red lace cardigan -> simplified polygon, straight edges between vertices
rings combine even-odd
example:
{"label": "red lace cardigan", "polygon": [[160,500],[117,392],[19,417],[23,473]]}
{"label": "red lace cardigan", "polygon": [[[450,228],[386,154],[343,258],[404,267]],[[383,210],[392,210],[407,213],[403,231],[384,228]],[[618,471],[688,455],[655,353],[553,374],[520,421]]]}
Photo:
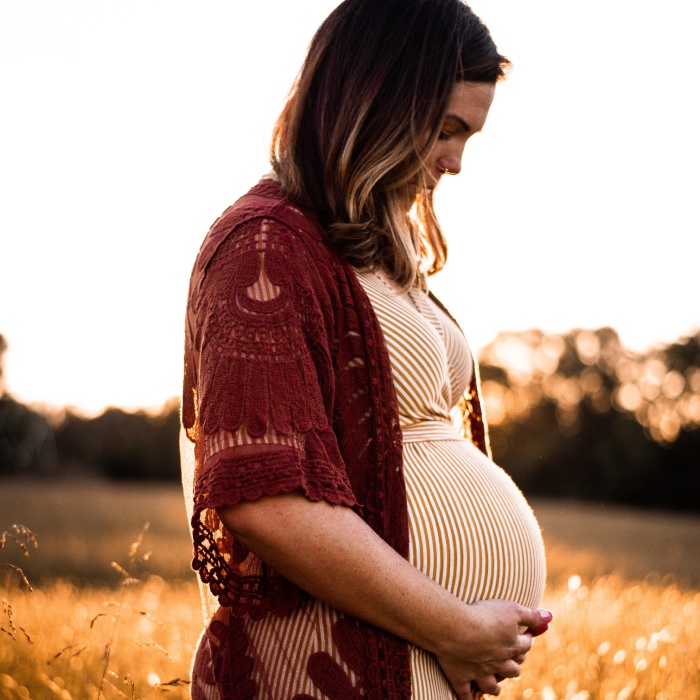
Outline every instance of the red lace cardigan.
{"label": "red lace cardigan", "polygon": [[[235,541],[217,518],[215,508],[269,495],[301,490],[310,500],[353,507],[373,530],[405,558],[408,552],[408,517],[402,469],[402,440],[388,352],[374,311],[354,272],[328,245],[326,233],[313,216],[289,201],[275,182],[266,178],[216,220],[202,246],[191,277],[187,314],[182,422],[188,438],[194,443],[195,467],[191,526],[194,544],[193,568],[223,606],[228,606],[236,619],[288,614],[308,596]],[[407,643],[371,625],[341,616],[333,638],[345,662],[363,680],[350,697],[398,699],[411,697]],[[251,658],[247,657],[245,624],[230,626],[230,649],[236,649],[236,669],[223,670],[218,682],[222,699],[256,697]],[[271,432],[287,438],[286,444],[258,451],[248,448],[232,458],[205,457],[206,436],[243,429],[251,439],[260,439]],[[462,405],[466,434],[488,455],[488,444],[480,410],[476,375]],[[333,699],[339,666],[321,652],[310,657],[308,670],[315,683]],[[261,264],[275,292],[264,302],[249,295],[249,288],[260,278]],[[263,238],[259,232],[262,219],[276,223]]]}

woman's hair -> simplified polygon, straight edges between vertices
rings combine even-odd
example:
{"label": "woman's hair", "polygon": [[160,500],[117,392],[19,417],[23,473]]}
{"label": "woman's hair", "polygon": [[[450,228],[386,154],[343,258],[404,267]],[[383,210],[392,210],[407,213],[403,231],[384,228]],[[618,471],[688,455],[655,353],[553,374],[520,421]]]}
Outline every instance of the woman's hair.
{"label": "woman's hair", "polygon": [[432,191],[426,184],[424,169],[426,158],[437,139],[454,84],[459,80],[494,83],[503,77],[509,61],[499,54],[487,28],[462,0],[345,0],[326,19],[312,40],[308,54],[274,129],[271,156],[273,168],[289,196],[312,210],[327,229],[332,247],[348,262],[362,269],[382,267],[403,287],[409,287],[421,278],[421,269],[431,275],[444,267],[448,248],[433,210]]}

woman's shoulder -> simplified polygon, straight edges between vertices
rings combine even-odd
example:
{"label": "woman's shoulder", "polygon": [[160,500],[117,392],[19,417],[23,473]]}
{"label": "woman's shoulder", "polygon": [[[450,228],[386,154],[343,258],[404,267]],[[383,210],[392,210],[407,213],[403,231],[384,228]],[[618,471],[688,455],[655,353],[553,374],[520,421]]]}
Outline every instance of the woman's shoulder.
{"label": "woman's shoulder", "polygon": [[295,251],[313,252],[309,248],[327,249],[326,233],[313,214],[292,200],[275,180],[269,177],[265,177],[242,197],[224,211],[211,227],[204,240],[197,259],[196,268],[205,270],[222,247],[234,250],[251,247],[258,250],[273,248],[279,253],[293,255]]}

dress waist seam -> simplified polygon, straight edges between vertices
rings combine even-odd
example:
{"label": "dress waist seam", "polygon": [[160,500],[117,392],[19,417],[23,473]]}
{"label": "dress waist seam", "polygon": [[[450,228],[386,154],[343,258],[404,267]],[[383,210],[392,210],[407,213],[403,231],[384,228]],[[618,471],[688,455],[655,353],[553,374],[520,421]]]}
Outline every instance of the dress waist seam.
{"label": "dress waist seam", "polygon": [[424,421],[403,427],[402,432],[404,444],[411,443],[429,441],[462,441],[466,440],[457,431],[451,423],[437,421]]}

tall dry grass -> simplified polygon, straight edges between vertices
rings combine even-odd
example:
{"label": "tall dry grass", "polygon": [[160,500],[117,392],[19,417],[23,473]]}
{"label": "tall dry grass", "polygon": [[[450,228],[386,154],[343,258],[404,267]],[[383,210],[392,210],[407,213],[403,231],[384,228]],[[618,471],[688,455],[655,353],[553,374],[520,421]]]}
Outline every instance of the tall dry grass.
{"label": "tall dry grass", "polygon": [[[182,595],[159,576],[142,574],[151,554],[142,547],[148,527],[148,522],[126,551],[125,563],[111,562],[111,567],[122,581],[117,587],[80,587],[60,578],[37,590],[33,587],[20,566],[0,562],[14,578],[15,586],[5,581],[8,596],[2,598],[3,616],[0,627],[0,697],[29,699],[55,697],[64,699],[124,697],[133,700],[169,693],[169,697],[187,697],[189,682],[187,671],[197,633],[183,639],[183,631],[202,627],[199,610],[191,605],[192,595],[197,596],[196,586],[191,583],[179,587],[188,590]],[[37,536],[22,525],[13,525],[11,530],[0,535],[0,550],[10,541],[15,543],[23,555],[29,556],[29,546],[38,547]]]}
{"label": "tall dry grass", "polygon": [[[30,633],[31,641],[19,634],[16,641],[5,636],[0,642],[0,698],[57,698],[68,699],[188,697],[187,685],[162,685],[180,679],[189,679],[189,662],[202,626],[196,583],[170,584],[153,575],[142,582],[124,588],[124,598],[110,588],[83,588],[59,580],[33,592],[12,591],[13,613]],[[573,577],[570,585],[565,582],[549,589],[544,604],[555,612],[555,621],[547,633],[537,639],[520,679],[503,683],[502,699],[563,700],[697,700],[700,696],[700,593],[660,583],[631,583],[617,576],[606,576],[585,585]],[[104,653],[108,644],[111,651],[108,665]]]}
{"label": "tall dry grass", "polygon": [[575,575],[547,592],[544,605],[554,611],[555,619],[547,633],[537,639],[525,665],[521,679],[504,684],[503,700],[520,698],[539,700],[698,700],[700,693],[700,593],[670,584],[647,582],[630,582],[616,575],[599,577],[586,585]]}
{"label": "tall dry grass", "polygon": [[169,585],[157,575],[117,590],[99,587],[80,588],[60,580],[29,592],[12,591],[13,616],[29,631],[30,638],[18,636],[16,642],[5,635],[0,644],[0,697],[30,699],[57,698],[76,700],[106,698],[188,698],[189,663],[201,626],[201,614],[197,599],[198,592],[195,583]]}
{"label": "tall dry grass", "polygon": [[[551,577],[542,606],[552,609],[556,618],[549,631],[536,641],[520,679],[503,683],[503,700],[700,700],[700,590],[696,583],[700,560],[684,561],[679,574],[664,577],[664,568],[657,566],[663,541],[652,542],[650,532],[664,532],[662,525],[648,530],[649,514],[637,514],[637,545],[630,544],[628,553],[640,571],[660,571],[642,576],[614,574],[614,561],[634,530],[633,512],[606,512],[604,522],[589,515],[582,521],[599,539],[584,536],[575,506],[541,504],[535,508],[544,527]],[[47,578],[29,591],[13,568],[0,575],[0,595],[10,603],[14,634],[0,633],[0,698],[84,700],[187,698],[190,660],[202,627],[197,586],[193,576],[182,579],[147,572],[159,570],[159,549],[169,547],[156,528],[128,547],[135,534],[133,521],[118,550],[107,553],[120,561],[123,571],[112,568],[113,585],[91,582],[77,571],[73,580]],[[699,532],[697,519],[673,520],[667,535],[693,548]],[[76,492],[71,492],[73,507],[90,513],[89,488],[85,502],[76,503]],[[39,531],[40,548],[28,558],[18,549],[22,562],[41,558],[41,527]],[[565,545],[578,537],[587,544],[583,549]],[[3,608],[0,625],[8,631],[8,609]],[[109,499],[118,512],[120,499],[115,489]],[[2,491],[0,495],[0,516],[8,509]],[[104,546],[99,536],[92,543],[98,550]],[[84,538],[91,539],[89,526],[83,525]],[[130,509],[129,518],[143,515]],[[50,538],[61,538],[54,527]],[[0,554],[8,554],[12,541]],[[606,558],[605,551],[613,552],[613,559]],[[152,548],[153,558],[144,556]],[[172,498],[182,499],[175,490]],[[100,533],[100,524],[91,529]]]}

